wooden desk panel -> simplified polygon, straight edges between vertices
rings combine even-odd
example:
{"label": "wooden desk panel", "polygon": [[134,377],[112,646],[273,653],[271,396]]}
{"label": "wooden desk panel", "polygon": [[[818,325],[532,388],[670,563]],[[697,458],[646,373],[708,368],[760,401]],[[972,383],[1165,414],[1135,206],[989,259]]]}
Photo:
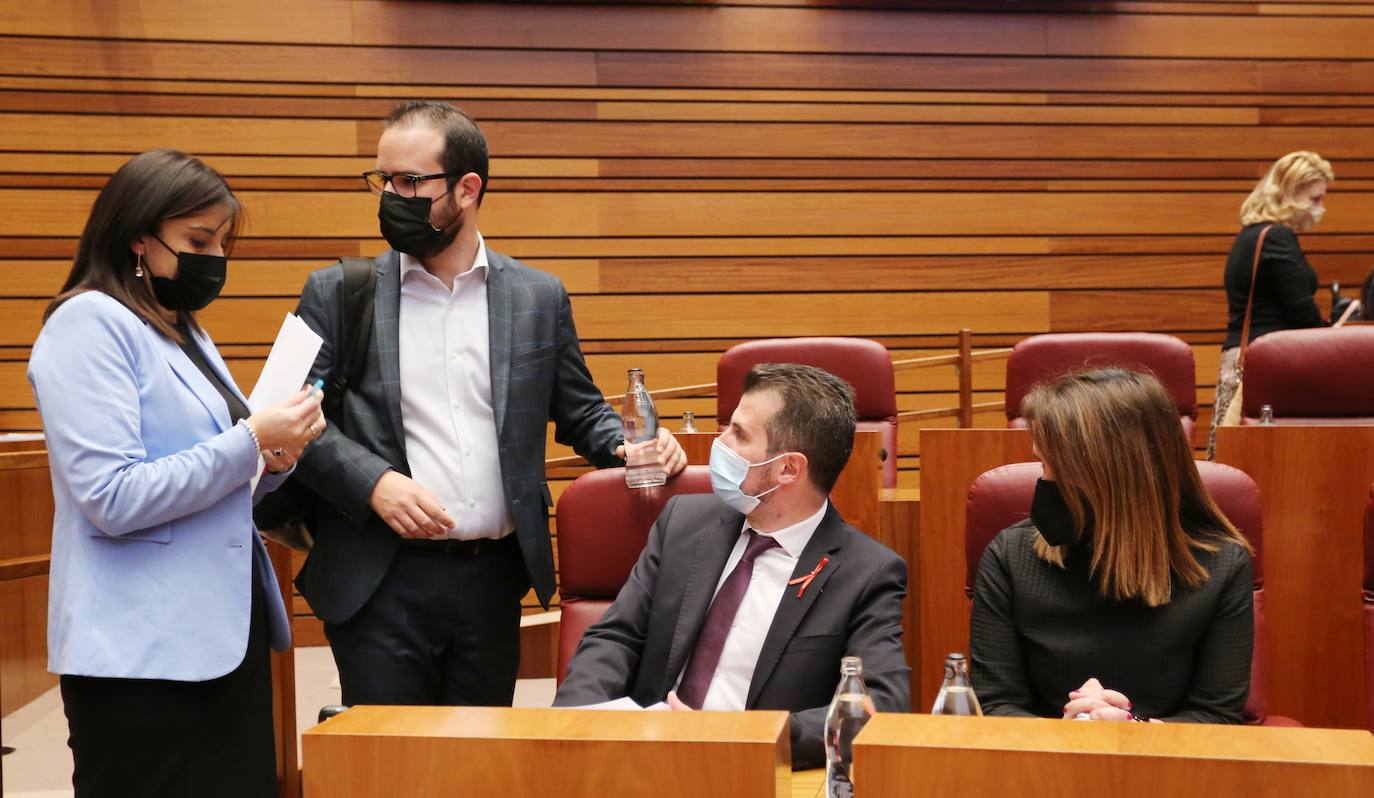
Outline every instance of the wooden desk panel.
{"label": "wooden desk panel", "polygon": [[859,735],[855,750],[855,784],[862,798],[973,796],[1083,798],[1108,795],[1147,798],[1221,798],[1225,796],[1283,796],[1287,798],[1327,798],[1374,795],[1374,737],[1364,731],[1243,727],[1194,724],[1109,724],[1037,719],[878,714]]}
{"label": "wooden desk panel", "polygon": [[1374,427],[1270,427],[1219,428],[1216,459],[1246,471],[1259,485],[1263,503],[1266,618],[1270,664],[1270,712],[1295,717],[1307,725],[1349,728],[1365,728],[1361,584],[1363,513],[1374,477]]}
{"label": "wooden desk panel", "polygon": [[602,798],[609,795],[657,798],[669,794],[738,798],[791,798],[790,739],[786,712],[704,713],[622,712],[533,709],[425,707],[355,707],[303,735],[305,798],[391,798],[395,796],[488,795],[509,798]]}
{"label": "wooden desk panel", "polygon": [[824,798],[823,790],[825,769],[818,769],[794,772],[792,776],[792,798]]}
{"label": "wooden desk panel", "polygon": [[[278,789],[279,798],[297,798],[300,794],[300,774],[297,749],[297,718],[295,652],[295,640],[286,651],[270,653],[273,688],[273,711]],[[279,543],[265,541],[279,587],[287,607],[291,607],[293,591],[292,578],[292,551]]]}
{"label": "wooden desk panel", "polygon": [[908,568],[907,594],[903,606],[903,642],[907,663],[911,669],[910,687],[913,698],[919,696],[920,668],[923,660],[920,615],[921,580],[920,495],[917,489],[884,489],[880,494],[879,508],[880,522],[876,538],[903,558]]}
{"label": "wooden desk panel", "polygon": [[[57,677],[47,672],[46,632],[48,583],[46,557],[50,554],[53,507],[50,477],[46,452],[29,450],[0,453],[0,506],[5,509],[7,523],[0,538],[0,558],[16,566],[10,569],[16,576],[26,570],[17,566],[28,562],[34,574],[0,582],[0,698],[0,711],[7,715],[56,685]],[[30,447],[44,445],[38,441],[21,444]]]}
{"label": "wooden desk panel", "polygon": [[968,650],[968,603],[965,593],[964,517],[969,486],[982,472],[1008,463],[1032,461],[1030,434],[1023,430],[991,429],[956,429],[948,430],[922,430],[920,442],[922,455],[920,555],[918,577],[912,581],[919,585],[920,691],[912,690],[915,709],[929,708],[942,680],[945,653]]}

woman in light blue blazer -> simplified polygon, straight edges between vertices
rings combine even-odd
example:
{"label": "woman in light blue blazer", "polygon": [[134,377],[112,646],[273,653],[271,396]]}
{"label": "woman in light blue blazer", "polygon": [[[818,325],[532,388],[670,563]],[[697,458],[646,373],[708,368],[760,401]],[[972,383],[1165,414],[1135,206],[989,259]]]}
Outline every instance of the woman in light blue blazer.
{"label": "woman in light blue blazer", "polygon": [[117,171],[95,199],[67,283],[48,309],[27,372],[45,428],[55,502],[48,621],[49,667],[60,679],[75,767],[76,796],[270,796],[276,792],[269,645],[279,651],[289,645],[288,614],[250,513],[255,498],[279,485],[306,445],[324,429],[318,392],[304,390],[287,402],[250,414],[243,395],[194,314],[216,298],[225,279],[226,254],[242,219],[240,205],[218,172],[175,150],[154,150],[135,157]]}

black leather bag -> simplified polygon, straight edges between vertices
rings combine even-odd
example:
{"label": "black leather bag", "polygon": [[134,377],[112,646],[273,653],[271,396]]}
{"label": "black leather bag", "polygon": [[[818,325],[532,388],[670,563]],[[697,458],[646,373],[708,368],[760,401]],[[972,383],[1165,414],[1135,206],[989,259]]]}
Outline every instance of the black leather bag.
{"label": "black leather bag", "polygon": [[[343,337],[347,344],[342,350],[343,368],[335,368],[335,376],[325,391],[323,411],[330,424],[339,424],[343,399],[349,386],[356,383],[361,377],[373,328],[373,308],[376,284],[376,271],[373,259],[350,257],[341,259],[343,271],[342,302]],[[264,537],[298,551],[307,552],[313,544],[313,535],[322,499],[298,479],[288,478],[279,488],[263,497],[253,509],[254,523]]]}

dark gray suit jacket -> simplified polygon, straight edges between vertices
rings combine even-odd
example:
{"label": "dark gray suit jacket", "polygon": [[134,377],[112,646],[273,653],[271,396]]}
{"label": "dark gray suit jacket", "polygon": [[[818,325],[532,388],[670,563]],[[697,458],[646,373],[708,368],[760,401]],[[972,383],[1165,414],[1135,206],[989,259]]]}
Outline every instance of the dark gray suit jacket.
{"label": "dark gray suit jacket", "polygon": [[[809,574],[825,555],[830,560],[800,598],[796,587],[789,587],[780,602],[754,671],[745,708],[790,710],[793,768],[819,767],[824,764],[823,734],[826,711],[839,681],[841,657],[856,656],[863,658],[863,676],[878,711],[910,712],[909,670],[904,655],[901,626],[907,566],[894,552],[845,523],[832,504],[805,549],[792,577]],[[744,517],[710,495],[683,495],[671,499],[649,533],[647,544],[624,587],[604,617],[585,632],[555,699],[554,706],[579,706],[629,696],[642,705],[660,702],[674,686],[693,649],[727,559],[741,532]]]}
{"label": "dark gray suit jacket", "polygon": [[[555,421],[557,441],[568,445],[598,467],[620,465],[614,451],[623,440],[622,422],[592,380],[580,349],[567,292],[558,277],[535,270],[488,248],[487,288],[492,396],[504,491],[533,588],[546,607],[554,591],[555,579],[547,512],[552,503],[545,479],[546,422]],[[378,257],[373,332],[362,377],[344,396],[340,424],[333,424],[307,448],[294,474],[333,507],[321,511],[313,548],[296,583],[318,616],[328,623],[343,623],[363,606],[389,569],[400,538],[370,510],[369,498],[378,479],[388,468],[409,476],[400,404],[399,343],[400,260],[391,250]],[[296,313],[325,340],[309,379],[323,377],[328,385],[336,368],[343,368],[342,267],[336,264],[309,275]]]}

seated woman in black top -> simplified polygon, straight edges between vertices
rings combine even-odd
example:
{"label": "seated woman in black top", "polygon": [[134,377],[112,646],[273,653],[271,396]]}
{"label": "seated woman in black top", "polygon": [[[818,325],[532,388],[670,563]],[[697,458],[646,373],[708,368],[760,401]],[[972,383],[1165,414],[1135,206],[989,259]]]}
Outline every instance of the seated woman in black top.
{"label": "seated woman in black top", "polygon": [[[1288,154],[1276,161],[1241,206],[1242,228],[1233,242],[1223,275],[1228,308],[1227,334],[1223,344],[1208,450],[1209,460],[1214,452],[1216,426],[1234,396],[1239,381],[1238,356],[1246,308],[1251,294],[1251,274],[1255,272],[1249,341],[1272,331],[1327,326],[1315,301],[1319,278],[1304,256],[1297,235],[1317,226],[1325,212],[1324,197],[1335,176],[1330,163],[1314,152],[1300,151]],[[1261,230],[1271,227],[1264,240],[1257,271],[1253,260]]]}
{"label": "seated woman in black top", "polygon": [[976,577],[971,630],[972,682],[985,714],[1123,720],[1146,718],[1168,721],[1239,723],[1248,693],[1253,633],[1250,546],[1206,493],[1168,391],[1153,376],[1118,368],[1085,371],[1031,391],[1021,405],[1046,477],[1037,484],[1029,519],[1002,531],[986,549]]}

